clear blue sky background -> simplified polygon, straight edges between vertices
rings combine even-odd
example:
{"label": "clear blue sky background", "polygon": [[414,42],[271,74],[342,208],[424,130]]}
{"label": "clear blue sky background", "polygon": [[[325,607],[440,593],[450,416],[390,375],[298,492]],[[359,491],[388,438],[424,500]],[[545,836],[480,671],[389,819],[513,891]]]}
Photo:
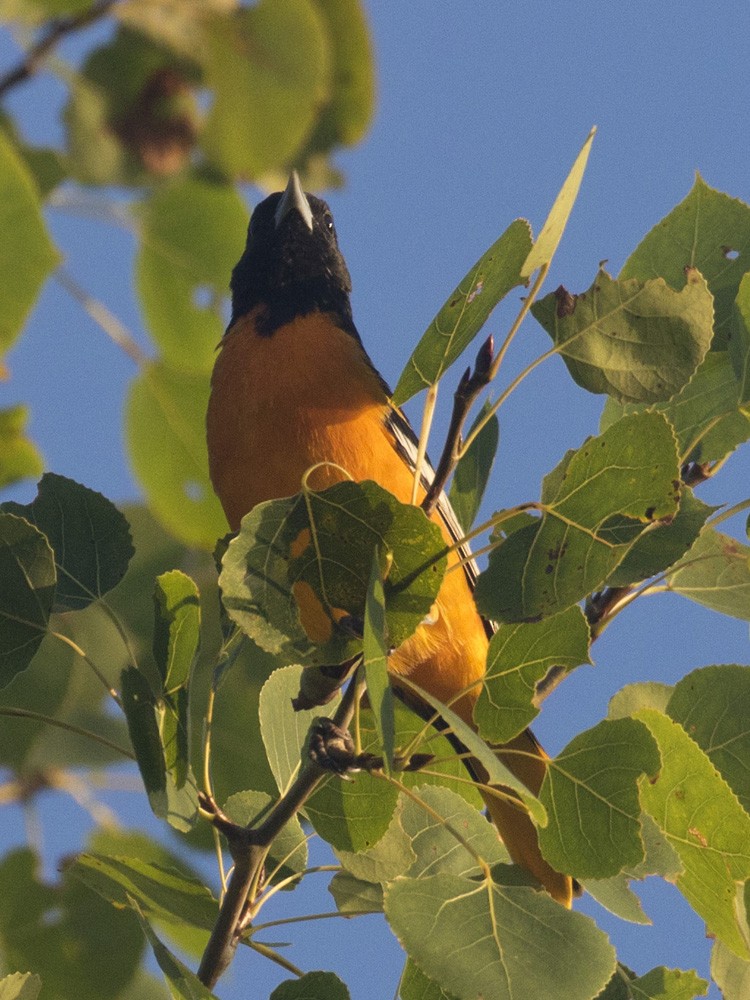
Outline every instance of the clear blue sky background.
{"label": "clear blue sky background", "polygon": [[[465,271],[515,216],[526,216],[537,231],[591,124],[600,126],[578,202],[546,289],[563,283],[574,292],[587,288],[603,258],[615,274],[641,237],[688,192],[697,168],[709,184],[750,202],[750,86],[747,75],[750,4],[720,0],[710,5],[687,0],[508,4],[493,0],[373,2],[368,4],[378,65],[378,106],[375,124],[364,144],[338,158],[348,185],[329,197],[354,283],[354,316],[371,355],[393,384],[415,341]],[[133,367],[53,282],[49,283],[27,333],[9,357],[13,380],[0,388],[0,405],[27,400],[33,409],[32,432],[50,467],[122,501],[137,495],[122,443],[122,403]],[[582,668],[548,700],[538,730],[552,753],[605,714],[608,698],[627,680],[673,681],[695,666],[716,662],[748,662],[748,627],[675,598],[643,599],[595,645],[596,668]],[[500,451],[489,509],[538,497],[540,479],[568,449],[596,431],[602,400],[574,388],[560,362],[550,362],[533,376],[503,411]],[[302,967],[339,969],[357,1000],[392,997],[400,970],[398,949],[376,918],[367,921],[301,925],[279,935],[295,942],[289,957]],[[647,884],[641,891],[654,927],[633,928],[581,902],[613,936],[623,961],[642,973],[658,963],[707,971],[709,950],[703,930],[675,889]],[[132,241],[121,231],[51,211],[49,219],[72,274],[141,337],[141,322],[131,287]],[[58,86],[46,75],[14,95],[10,107],[24,114],[43,98],[49,109],[26,124],[29,137],[44,142],[54,133]],[[266,994],[279,977],[272,966],[246,956],[230,973],[220,992],[225,998]],[[702,496],[709,501],[738,501],[750,493],[750,459],[740,454]],[[55,830],[46,814],[50,847],[69,850],[79,842],[82,816],[75,808],[56,804]],[[545,334],[530,320],[511,358],[508,376],[548,346]],[[299,910],[334,908],[323,890],[315,898],[300,897]],[[507,328],[508,312],[497,311],[487,328],[499,335]],[[0,61],[10,63],[15,50],[6,37],[0,39]],[[133,808],[119,799],[112,802],[131,821]],[[20,819],[9,834],[15,841],[23,835]],[[80,47],[69,43],[62,53],[73,57]]]}

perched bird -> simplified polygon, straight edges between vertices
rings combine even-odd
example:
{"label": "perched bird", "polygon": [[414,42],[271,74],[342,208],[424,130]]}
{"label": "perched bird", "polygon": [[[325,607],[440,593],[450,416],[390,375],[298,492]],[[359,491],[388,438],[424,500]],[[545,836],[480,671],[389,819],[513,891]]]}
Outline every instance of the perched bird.
{"label": "perched bird", "polygon": [[[233,314],[214,367],[207,418],[209,466],[212,482],[233,531],[256,503],[297,494],[304,474],[317,463],[332,463],[315,470],[310,486],[323,489],[344,477],[333,465],[345,469],[354,480],[373,479],[405,503],[411,502],[415,438],[404,416],[390,404],[390,391],[365,351],[352,318],[350,274],[338,246],[332,215],[325,201],[304,193],[294,172],[284,192],[270,195],[255,208],[249,226],[246,248],[231,277]],[[396,686],[403,675],[453,708],[469,725],[485,671],[489,630],[475,609],[470,572],[448,572],[429,618],[389,657],[389,670]],[[513,860],[534,874],[556,900],[570,904],[571,879],[553,870],[540,854],[535,827],[519,803],[484,794],[486,806]],[[532,792],[538,792],[545,773],[547,759],[530,730],[495,751]],[[461,536],[457,521],[444,495],[432,515],[450,545]],[[469,762],[473,775],[481,779],[481,768]]]}

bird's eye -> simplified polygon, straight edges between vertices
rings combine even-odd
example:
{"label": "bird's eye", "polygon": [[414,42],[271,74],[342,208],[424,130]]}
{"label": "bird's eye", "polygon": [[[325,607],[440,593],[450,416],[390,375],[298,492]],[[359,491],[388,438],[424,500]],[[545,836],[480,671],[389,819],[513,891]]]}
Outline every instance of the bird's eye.
{"label": "bird's eye", "polygon": [[332,217],[330,215],[326,215],[325,220],[325,225],[329,232],[334,232],[334,225]]}

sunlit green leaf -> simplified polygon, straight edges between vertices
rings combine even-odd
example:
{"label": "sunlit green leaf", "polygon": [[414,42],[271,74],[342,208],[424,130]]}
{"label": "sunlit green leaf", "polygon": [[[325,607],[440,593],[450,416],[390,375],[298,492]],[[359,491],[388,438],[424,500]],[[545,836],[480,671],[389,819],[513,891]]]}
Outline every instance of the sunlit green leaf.
{"label": "sunlit green leaf", "polygon": [[211,160],[230,176],[256,180],[264,172],[290,164],[315,125],[320,108],[326,105],[332,89],[332,51],[324,20],[313,0],[261,0],[250,8],[243,8],[224,18],[217,18],[208,26],[207,81],[216,94],[202,132],[201,144]]}
{"label": "sunlit green leaf", "polygon": [[750,993],[750,960],[743,959],[738,956],[719,939],[714,944],[711,955],[711,976],[721,991],[723,1000],[744,1000]]}
{"label": "sunlit green leaf", "polygon": [[208,376],[175,371],[160,361],[145,366],[131,386],[126,406],[126,438],[135,473],[145,493],[149,507],[162,524],[181,542],[212,551],[216,542],[227,530],[225,517],[210,484],[205,439],[205,416],[209,391]]}
{"label": "sunlit green leaf", "polygon": [[642,708],[651,708],[666,713],[666,708],[673,691],[673,686],[655,682],[641,682],[626,685],[612,697],[609,704],[608,717],[614,719],[632,716]]}
{"label": "sunlit green leaf", "polygon": [[633,1000],[691,1000],[698,996],[705,996],[708,990],[708,983],[692,970],[669,969],[662,966],[653,969],[645,975],[636,978],[628,984]]}
{"label": "sunlit green leaf", "polygon": [[687,283],[686,268],[696,268],[706,279],[715,301],[715,350],[725,349],[733,305],[741,278],[750,268],[750,207],[710,187],[697,175],[693,188],[683,201],[679,204],[649,232],[627,260],[620,274],[621,279],[636,278],[642,281],[662,276],[672,288],[681,289]]}
{"label": "sunlit green leaf", "polygon": [[37,298],[43,282],[58,262],[58,254],[49,236],[42,216],[37,188],[26,166],[6,135],[0,132],[0,229],[5,235],[0,253],[0,282],[4,288],[0,308],[0,353],[4,352],[16,338]]}
{"label": "sunlit green leaf", "polygon": [[688,551],[682,561],[668,576],[667,582],[670,589],[713,610],[744,620],[750,620],[750,547],[713,529],[706,529]]}
{"label": "sunlit green leaf", "polygon": [[45,534],[54,551],[58,578],[55,600],[56,611],[83,608],[112,589],[124,576],[133,553],[133,548],[128,522],[112,502],[99,493],[62,476],[46,472],[39,483],[37,497],[28,505],[9,503],[3,504],[3,510],[23,517]]}
{"label": "sunlit green leaf", "polygon": [[399,991],[399,1000],[455,1000],[455,998],[441,989],[439,985],[427,977],[411,959],[407,959],[402,976]]}
{"label": "sunlit green leaf", "polygon": [[399,501],[373,482],[354,483],[346,481],[319,492],[308,491],[293,498],[259,504],[243,520],[240,534],[231,542],[224,557],[220,581],[227,613],[260,646],[288,663],[327,665],[343,662],[361,650],[361,630],[373,552],[377,546],[388,554],[389,568],[384,587],[389,640],[395,648],[409,637],[429,612],[437,594],[445,568],[444,543],[439,529],[417,508]]}
{"label": "sunlit green leaf", "polygon": [[0,410],[0,488],[10,485],[21,479],[38,476],[43,471],[43,461],[36,447],[24,434],[28,417],[28,409],[22,405]]}
{"label": "sunlit green leaf", "polygon": [[42,982],[38,975],[30,973],[13,973],[0,980],[0,1000],[37,1000],[42,987]]}
{"label": "sunlit green leaf", "polygon": [[561,239],[576,200],[587,162],[596,129],[592,128],[551,208],[548,216],[536,240],[523,265],[521,272],[523,277],[530,277],[534,271],[550,261],[554,255]]}
{"label": "sunlit green leaf", "polygon": [[360,913],[364,912],[381,913],[383,909],[382,890],[381,884],[359,880],[345,871],[335,873],[327,888],[334,900],[338,911],[344,913]]}
{"label": "sunlit green leaf", "polygon": [[[740,408],[739,387],[730,356],[726,351],[712,351],[707,356],[687,386],[667,402],[653,405],[648,410],[663,413],[674,427],[682,460],[702,463],[720,460],[750,437],[750,418]],[[643,407],[631,405],[622,406],[609,399],[602,414],[602,429],[606,428],[626,414],[643,411]]]}
{"label": "sunlit green leaf", "polygon": [[178,570],[174,570],[157,577],[154,596],[156,616],[153,645],[155,659],[160,672],[164,693],[172,694],[187,683],[191,667],[198,648],[200,633],[200,601],[197,587],[190,577]]}
{"label": "sunlit green leaf", "polygon": [[591,663],[588,652],[590,639],[589,629],[581,609],[575,606],[559,614],[539,622],[500,626],[492,637],[487,657],[487,668],[481,693],[474,710],[474,718],[481,736],[491,742],[507,742],[526,728],[539,712],[536,700],[537,687],[554,667],[566,673],[582,664]]}
{"label": "sunlit green leaf", "polygon": [[248,218],[246,205],[234,187],[188,177],[159,188],[143,204],[140,214],[140,248],[136,263],[136,283],[148,328],[166,362],[174,369],[195,372],[210,372],[226,321],[222,308],[227,299],[229,276],[243,249]]}
{"label": "sunlit green leaf", "polygon": [[524,283],[520,270],[531,246],[531,235],[528,223],[523,219],[514,221],[497,241],[476,263],[455,289],[425,332],[413,352],[399,380],[392,398],[396,405],[401,405],[422,389],[438,381],[483,327],[497,303],[515,287]]}
{"label": "sunlit green leaf", "polygon": [[402,796],[399,800],[387,830],[377,843],[366,851],[355,852],[340,850],[335,852],[346,873],[361,882],[384,884],[401,875],[406,874],[417,858],[411,846],[411,839],[403,827],[402,818],[406,797]]}
{"label": "sunlit green leaf", "polygon": [[750,818],[706,755],[678,724],[653,709],[643,709],[636,715],[649,729],[658,743],[662,758],[662,767],[656,780],[641,781],[641,801],[644,809],[650,813],[679,856],[684,868],[676,883],[692,907],[705,921],[709,932],[723,941],[740,957],[750,958],[748,945],[739,925],[735,902],[736,886],[750,877]]}
{"label": "sunlit green leaf", "polygon": [[637,781],[642,773],[652,777],[659,769],[659,755],[654,740],[643,725],[631,719],[603,722],[574,738],[550,765],[540,795],[549,815],[549,824],[539,832],[540,845],[545,857],[553,867],[579,877],[605,877],[617,874],[622,868],[640,863],[644,857]]}
{"label": "sunlit green leaf", "polygon": [[646,282],[614,280],[601,269],[591,287],[579,295],[571,295],[562,286],[532,306],[533,314],[552,338],[576,383],[591,392],[609,394],[622,403],[642,403],[668,399],[685,386],[708,351],[713,334],[713,299],[703,278],[695,271],[681,292],[676,292],[661,279]]}
{"label": "sunlit green leaf", "polygon": [[479,578],[476,590],[477,606],[489,619],[507,621],[528,620],[562,611],[597,589],[621,561],[646,524],[675,516],[679,501],[679,471],[673,433],[661,415],[645,413],[624,418],[568,456],[544,480],[540,507],[543,516],[534,523],[515,531],[491,553],[488,568]]}
{"label": "sunlit green leaf", "polygon": [[640,536],[607,581],[608,587],[621,587],[643,580],[662,572],[684,555],[696,540],[707,519],[717,509],[704,503],[687,487],[683,487],[680,499],[680,507],[674,519],[669,523],[657,525]]}
{"label": "sunlit green leaf", "polygon": [[750,666],[730,665],[707,666],[693,671],[676,684],[666,709],[667,714],[684,729],[704,751],[735,793],[747,812],[750,813],[750,729],[748,725],[748,707],[750,703]]}
{"label": "sunlit green leaf", "polygon": [[730,329],[728,351],[733,367],[739,390],[739,403],[747,410],[746,404],[750,401],[750,271],[742,277],[739,287]]}
{"label": "sunlit green leaf", "polygon": [[27,667],[44,637],[55,594],[56,576],[53,553],[45,536],[24,519],[9,513],[0,513],[0,686],[7,684],[20,671]]}
{"label": "sunlit green leaf", "polygon": [[483,880],[479,882],[446,873],[417,879],[399,879],[389,885],[385,895],[385,911],[389,924],[408,954],[430,978],[461,1000],[469,1000],[480,996],[487,1000],[507,1000],[520,996],[543,1000],[589,1000],[604,986],[614,970],[615,954],[607,939],[589,918],[559,906],[545,893],[520,886],[506,886]]}

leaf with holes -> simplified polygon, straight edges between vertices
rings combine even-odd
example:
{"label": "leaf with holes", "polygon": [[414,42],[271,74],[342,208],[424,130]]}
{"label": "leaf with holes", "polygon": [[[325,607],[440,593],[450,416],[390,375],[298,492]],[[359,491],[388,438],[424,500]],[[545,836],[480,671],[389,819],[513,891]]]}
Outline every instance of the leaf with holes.
{"label": "leaf with holes", "polygon": [[23,517],[45,534],[54,551],[58,577],[55,610],[74,610],[83,608],[111,590],[124,576],[134,551],[128,522],[112,502],[99,493],[62,476],[46,472],[39,483],[37,496],[28,506],[9,502],[2,505],[4,511]]}
{"label": "leaf with holes", "polygon": [[713,299],[702,276],[694,270],[680,293],[673,290],[661,278],[650,281],[615,280],[601,269],[591,287],[584,293],[572,295],[561,287],[532,306],[532,313],[551,337],[576,383],[591,392],[608,394],[622,403],[648,403],[669,399],[686,385],[707,353],[713,334]]}
{"label": "leaf with holes", "polygon": [[681,290],[689,279],[685,269],[695,268],[703,275],[714,298],[715,320],[714,350],[725,350],[734,302],[741,279],[750,267],[750,206],[711,188],[698,174],[692,189],[683,201],[678,205],[647,234],[627,260],[620,274],[620,279],[635,278],[642,281],[661,276],[673,289]]}
{"label": "leaf with holes", "polygon": [[643,413],[623,418],[600,435],[585,442],[576,452],[569,452],[555,470],[544,479],[540,504],[541,518],[509,535],[490,555],[488,569],[479,576],[475,594],[480,612],[492,620],[509,621],[531,620],[561,612],[600,587],[626,555],[647,524],[673,518],[678,509],[680,490],[679,468],[673,432],[660,414]]}
{"label": "leaf with holes", "polygon": [[377,547],[387,554],[389,569],[384,585],[386,618],[389,640],[395,648],[410,636],[428,614],[438,592],[445,569],[444,543],[439,528],[428,520],[421,509],[400,502],[374,482],[343,482],[320,492],[309,491],[292,498],[259,504],[243,519],[241,530],[224,555],[220,580],[225,607],[232,620],[261,647],[287,663],[301,663],[308,666],[340,664],[361,650],[361,633],[373,554]]}

